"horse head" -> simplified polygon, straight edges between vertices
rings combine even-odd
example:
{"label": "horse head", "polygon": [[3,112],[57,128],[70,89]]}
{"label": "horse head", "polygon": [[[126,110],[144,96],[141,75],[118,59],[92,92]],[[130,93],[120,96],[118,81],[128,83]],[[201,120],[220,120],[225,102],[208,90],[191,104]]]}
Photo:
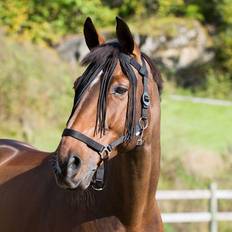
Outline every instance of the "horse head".
{"label": "horse head", "polygon": [[140,51],[139,47],[135,42],[128,26],[123,20],[117,17],[116,33],[117,39],[106,42],[103,36],[98,33],[90,18],[87,18],[84,25],[84,32],[85,40],[90,52],[83,60],[81,64],[88,65],[82,76],[77,79],[74,84],[75,95],[74,99],[73,108],[65,129],[61,140],[56,152],[56,164],[54,168],[58,185],[64,188],[73,189],[79,188],[85,190],[91,185],[98,190],[103,188],[106,175],[105,171],[107,160],[111,159],[123,152],[128,152],[139,147],[144,146],[151,141],[152,131],[156,120],[159,116],[159,94],[162,84],[161,78],[148,57]]}

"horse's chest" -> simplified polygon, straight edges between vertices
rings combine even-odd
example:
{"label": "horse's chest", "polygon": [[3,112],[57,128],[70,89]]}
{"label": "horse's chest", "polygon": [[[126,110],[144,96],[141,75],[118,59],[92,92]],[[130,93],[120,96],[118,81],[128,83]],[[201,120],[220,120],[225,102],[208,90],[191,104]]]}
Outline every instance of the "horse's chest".
{"label": "horse's chest", "polygon": [[[111,216],[112,217],[107,217],[94,220],[83,223],[80,227],[80,230],[82,232],[120,232],[126,232],[125,228],[122,224],[117,217]],[[77,229],[75,232],[78,231]]]}
{"label": "horse's chest", "polygon": [[126,232],[126,229],[116,217],[107,217],[105,218],[97,219],[86,222],[79,224],[78,221],[76,223],[70,220],[70,221],[65,219],[57,221],[57,220],[52,222],[51,220],[47,221],[47,223],[42,225],[38,225],[38,232],[42,232],[40,231],[47,232],[97,232]]}

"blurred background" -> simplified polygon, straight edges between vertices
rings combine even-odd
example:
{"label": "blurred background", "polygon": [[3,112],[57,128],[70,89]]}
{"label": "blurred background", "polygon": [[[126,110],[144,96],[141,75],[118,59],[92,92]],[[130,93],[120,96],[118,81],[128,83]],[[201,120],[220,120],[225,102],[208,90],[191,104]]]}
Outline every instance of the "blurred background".
{"label": "blurred background", "polygon": [[[219,188],[232,188],[231,174],[232,170],[232,19],[232,0],[118,0],[94,0],[90,1],[78,0],[0,0],[0,138],[12,138],[26,141],[43,150],[54,151],[59,141],[62,130],[71,111],[73,95],[73,82],[82,72],[84,68],[79,65],[80,61],[88,51],[83,38],[83,24],[87,16],[91,17],[100,32],[107,38],[113,38],[115,31],[115,16],[118,15],[127,21],[141,49],[152,58],[161,72],[164,80],[164,90],[162,96],[162,149],[161,172],[159,190],[172,189],[207,189],[210,183],[216,182]],[[205,200],[199,201],[161,202],[161,209],[166,212],[189,211],[207,211],[208,204]],[[166,224],[164,229],[169,232],[180,231],[208,231],[208,223]],[[232,211],[232,201],[221,201],[219,205],[221,211]],[[219,231],[232,231],[232,222],[219,222]]]}

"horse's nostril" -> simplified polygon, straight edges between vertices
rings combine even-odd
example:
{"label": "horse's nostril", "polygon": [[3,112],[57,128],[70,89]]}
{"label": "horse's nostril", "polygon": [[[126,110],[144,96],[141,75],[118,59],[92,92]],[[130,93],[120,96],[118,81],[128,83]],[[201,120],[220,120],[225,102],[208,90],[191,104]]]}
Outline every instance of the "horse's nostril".
{"label": "horse's nostril", "polygon": [[81,161],[79,157],[74,155],[71,155],[69,160],[68,165],[70,167],[74,170],[77,170],[79,167],[81,163]]}

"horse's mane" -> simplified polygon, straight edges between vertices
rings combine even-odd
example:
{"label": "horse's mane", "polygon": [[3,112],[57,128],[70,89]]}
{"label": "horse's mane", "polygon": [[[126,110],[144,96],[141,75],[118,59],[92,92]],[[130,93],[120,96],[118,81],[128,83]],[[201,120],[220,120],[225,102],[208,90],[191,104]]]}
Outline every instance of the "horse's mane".
{"label": "horse's mane", "polygon": [[163,80],[159,71],[156,67],[154,63],[150,57],[144,53],[142,51],[142,56],[147,62],[150,67],[153,78],[157,85],[159,93],[159,95],[161,95],[163,87]]}
{"label": "horse's mane", "polygon": [[[136,78],[134,78],[132,69],[130,65],[125,61],[125,56],[121,55],[123,53],[120,44],[116,41],[112,41],[99,46],[91,50],[89,54],[82,60],[82,65],[88,65],[86,70],[81,77],[78,78],[74,84],[75,94],[73,109],[70,117],[71,117],[80,101],[82,96],[91,84],[101,71],[100,78],[100,87],[97,110],[96,124],[95,129],[95,133],[100,133],[104,135],[105,131],[106,101],[113,73],[118,61],[119,61],[123,72],[128,78],[130,82],[129,96],[128,101],[127,113],[124,132],[127,137],[128,142],[133,136],[135,131],[136,109],[136,90],[137,82]],[[142,55],[149,65],[154,79],[158,86],[159,94],[161,94],[162,86],[162,80],[159,72],[154,65],[152,61],[146,54],[142,53]]]}

